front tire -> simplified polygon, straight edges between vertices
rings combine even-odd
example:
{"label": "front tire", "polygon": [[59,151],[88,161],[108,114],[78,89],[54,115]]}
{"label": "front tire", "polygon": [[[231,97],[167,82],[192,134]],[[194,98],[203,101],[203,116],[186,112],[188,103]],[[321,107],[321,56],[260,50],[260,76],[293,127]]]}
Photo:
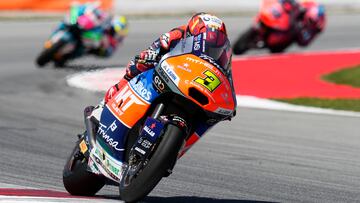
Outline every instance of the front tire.
{"label": "front tire", "polygon": [[233,47],[233,52],[235,55],[239,55],[243,54],[251,48],[252,48],[254,43],[255,43],[255,40],[257,33],[255,29],[251,27],[240,36],[235,43]]}
{"label": "front tire", "polygon": [[155,151],[153,155],[147,164],[139,174],[127,185],[123,182],[125,178],[122,178],[120,185],[120,195],[121,199],[127,202],[134,202],[139,200],[145,197],[158,183],[163,177],[168,175],[168,170],[173,168],[173,167],[176,162],[178,154],[183,143],[185,139],[185,133],[180,129],[177,126],[169,124],[158,147]]}
{"label": "front tire", "polygon": [[105,181],[103,177],[97,175],[87,171],[87,160],[84,156],[80,151],[79,146],[79,142],[77,142],[76,146],[71,154],[64,167],[63,174],[63,183],[65,188],[71,195],[88,196],[93,196],[105,185]]}
{"label": "front tire", "polygon": [[61,48],[67,43],[61,40],[55,43],[49,48],[44,49],[39,55],[36,60],[36,62],[39,67],[43,67],[44,66],[49,62],[54,59],[54,56],[59,50]]}

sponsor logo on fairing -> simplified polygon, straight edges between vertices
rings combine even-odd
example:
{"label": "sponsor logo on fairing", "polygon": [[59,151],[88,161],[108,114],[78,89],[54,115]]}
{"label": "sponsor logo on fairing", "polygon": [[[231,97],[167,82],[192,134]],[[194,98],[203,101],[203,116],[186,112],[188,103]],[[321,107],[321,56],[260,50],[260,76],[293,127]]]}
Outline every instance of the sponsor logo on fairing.
{"label": "sponsor logo on fairing", "polygon": [[233,111],[233,110],[226,109],[219,107],[218,109],[213,112],[224,115],[231,115]]}
{"label": "sponsor logo on fairing", "polygon": [[146,132],[151,136],[153,137],[155,134],[156,133],[152,131],[152,129],[147,126],[144,127],[145,132]]}
{"label": "sponsor logo on fairing", "polygon": [[151,92],[147,89],[141,80],[134,82],[131,81],[131,86],[144,100],[148,101],[150,100],[152,96]]}
{"label": "sponsor logo on fairing", "polygon": [[[115,111],[119,114],[122,115],[130,106],[134,104],[141,105],[145,105],[137,96],[132,93],[128,86],[125,86],[118,95],[116,95],[115,99],[116,103],[112,103],[112,106]],[[118,104],[119,106],[116,105]]]}
{"label": "sponsor logo on fairing", "polygon": [[177,68],[181,69],[187,72],[191,73],[193,71],[189,68],[189,64],[188,63],[184,63],[182,66],[180,65],[177,66]]}
{"label": "sponsor logo on fairing", "polygon": [[200,16],[204,22],[207,26],[207,27],[216,28],[216,29],[220,28],[222,24],[222,20],[221,20],[215,16],[210,15],[206,14]]}
{"label": "sponsor logo on fairing", "polygon": [[176,73],[173,70],[168,64],[165,60],[161,65],[161,67],[170,78],[176,85],[178,85],[180,80]]}
{"label": "sponsor logo on fairing", "polygon": [[118,148],[118,145],[119,143],[109,136],[107,133],[110,129],[113,133],[117,128],[116,121],[115,119],[114,122],[108,127],[100,122],[99,125],[100,125],[97,132],[98,132],[99,136],[100,134],[104,140],[113,148],[117,151],[124,151],[124,149]]}
{"label": "sponsor logo on fairing", "polygon": [[201,48],[200,41],[195,41],[194,44],[194,50],[197,51]]}
{"label": "sponsor logo on fairing", "polygon": [[163,92],[165,88],[165,85],[164,84],[158,75],[155,76],[153,81],[156,88],[161,92]]}

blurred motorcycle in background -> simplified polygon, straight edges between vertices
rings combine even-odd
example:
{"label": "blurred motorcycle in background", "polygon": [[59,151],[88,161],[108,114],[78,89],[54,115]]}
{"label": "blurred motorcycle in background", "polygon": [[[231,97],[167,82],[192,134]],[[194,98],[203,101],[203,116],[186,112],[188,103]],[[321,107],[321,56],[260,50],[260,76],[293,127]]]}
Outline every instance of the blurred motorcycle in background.
{"label": "blurred motorcycle in background", "polygon": [[97,2],[93,3],[79,4],[75,3],[71,5],[69,14],[65,16],[65,18],[51,35],[49,39],[44,43],[44,48],[36,59],[37,66],[42,67],[52,60],[55,64],[55,66],[62,67],[69,60],[81,57],[87,54],[91,54],[102,57],[110,56],[115,50],[116,46],[126,37],[128,31],[127,28],[127,19],[123,16],[112,16],[99,9],[100,4]]}
{"label": "blurred motorcycle in background", "polygon": [[233,53],[237,55],[243,54],[250,49],[262,49],[267,48],[272,53],[281,53],[293,43],[296,43],[301,46],[306,46],[325,28],[325,11],[324,6],[319,4],[314,1],[303,1],[299,3],[293,0],[263,0],[258,14],[255,19],[254,24],[241,35],[234,44],[233,49]]}

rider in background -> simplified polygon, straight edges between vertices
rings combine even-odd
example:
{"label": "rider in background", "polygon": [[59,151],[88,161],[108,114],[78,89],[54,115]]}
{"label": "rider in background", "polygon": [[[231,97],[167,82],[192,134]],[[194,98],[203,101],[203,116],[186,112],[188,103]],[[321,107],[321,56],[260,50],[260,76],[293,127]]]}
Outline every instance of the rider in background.
{"label": "rider in background", "polygon": [[[131,79],[141,73],[155,67],[155,66],[164,55],[170,51],[177,45],[180,40],[191,36],[195,36],[204,33],[210,29],[214,31],[214,35],[216,32],[220,32],[227,36],[225,25],[222,20],[215,16],[210,14],[204,13],[195,14],[189,21],[187,25],[183,25],[175,28],[168,32],[163,34],[151,44],[149,48],[146,49],[139,54],[139,58],[131,60],[127,66],[125,76],[120,81],[120,82],[111,87],[107,92],[105,96],[105,103],[124,85]],[[223,58],[231,58],[231,50],[230,46],[224,48]],[[228,64],[222,64],[229,67],[231,66],[231,59],[226,63]],[[221,56],[220,58],[214,60],[221,60]],[[220,64],[222,62],[216,61]]]}
{"label": "rider in background", "polygon": [[304,1],[300,2],[301,10],[301,12],[299,18],[300,20],[298,24],[299,30],[296,42],[301,46],[306,46],[311,42],[312,42],[314,38],[324,30],[326,22],[325,7],[322,5],[314,1],[306,0],[308,1]]}
{"label": "rider in background", "polygon": [[[85,54],[92,54],[101,57],[107,57],[111,56],[127,35],[128,31],[128,26],[127,19],[123,16],[118,16],[110,14],[100,9],[100,5],[98,2],[92,3],[79,4],[75,3],[71,5],[70,12],[66,17],[65,21],[68,22],[74,23],[72,17],[73,15],[78,16],[75,23],[77,24],[78,28],[88,31],[92,31],[99,34],[100,38],[96,41],[92,40],[82,39],[82,44],[84,49],[79,49],[73,54],[66,56],[66,60],[75,58],[81,56]],[[60,30],[65,28],[65,24],[61,23],[57,29]]]}

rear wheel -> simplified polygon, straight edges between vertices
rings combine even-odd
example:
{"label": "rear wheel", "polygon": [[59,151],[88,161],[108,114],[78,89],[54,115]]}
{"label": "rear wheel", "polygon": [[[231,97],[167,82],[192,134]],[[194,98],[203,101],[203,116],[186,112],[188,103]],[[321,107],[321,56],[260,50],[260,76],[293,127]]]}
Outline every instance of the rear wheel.
{"label": "rear wheel", "polygon": [[92,196],[96,194],[105,184],[105,179],[102,177],[87,171],[87,160],[84,156],[80,151],[79,146],[79,142],[77,142],[76,146],[71,154],[64,167],[63,174],[63,183],[65,188],[69,193],[73,195],[88,196]]}
{"label": "rear wheel", "polygon": [[273,47],[269,47],[271,53],[283,53],[285,51],[286,47],[282,46],[275,46]]}
{"label": "rear wheel", "polygon": [[67,43],[61,40],[53,44],[50,48],[46,48],[40,53],[41,54],[37,57],[36,62],[39,67],[42,67],[55,58],[54,57],[54,56],[59,50],[61,48]]}
{"label": "rear wheel", "polygon": [[[121,199],[127,202],[134,202],[143,198],[154,188],[163,177],[169,175],[168,171],[172,169],[177,159],[178,153],[185,139],[185,133],[175,125],[169,124],[166,128],[163,137],[154,153],[150,159],[144,167],[137,174],[132,177],[129,176],[127,172],[123,178],[120,184],[120,195]],[[129,164],[129,168],[136,167]],[[133,154],[130,152],[129,157]]]}
{"label": "rear wheel", "polygon": [[255,40],[257,33],[255,29],[251,27],[240,36],[235,43],[233,47],[233,52],[235,55],[239,55],[243,54],[251,48],[253,48],[254,43],[255,45]]}

